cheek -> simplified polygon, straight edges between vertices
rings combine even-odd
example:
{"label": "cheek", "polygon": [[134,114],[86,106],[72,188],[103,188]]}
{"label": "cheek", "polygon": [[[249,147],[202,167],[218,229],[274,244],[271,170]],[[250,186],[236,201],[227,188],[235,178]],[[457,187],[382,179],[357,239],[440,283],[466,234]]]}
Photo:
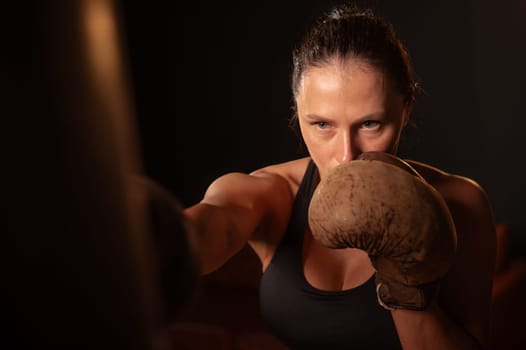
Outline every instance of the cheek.
{"label": "cheek", "polygon": [[311,135],[310,135],[308,131],[300,126],[301,134],[310,156],[320,170],[326,167],[328,160],[330,157],[330,150],[328,146],[327,142],[321,142]]}
{"label": "cheek", "polygon": [[360,147],[362,152],[377,151],[392,153],[396,151],[399,139],[400,134],[398,128],[394,127],[385,130],[381,135],[368,137],[367,136],[363,138]]}
{"label": "cheek", "polygon": [[304,141],[307,148],[309,154],[313,159],[317,163],[323,163],[327,157],[326,152],[326,145],[320,143],[315,141],[314,139],[309,137],[308,135],[304,135]]}
{"label": "cheek", "polygon": [[320,141],[319,138],[316,138],[311,127],[302,123],[299,123],[300,130],[302,138],[308,149],[309,153],[316,152],[318,149],[323,147],[323,145]]}
{"label": "cheek", "polygon": [[327,173],[333,168],[338,165],[338,163],[333,156],[333,149],[324,145],[307,145],[309,152],[310,157],[316,165],[319,172],[319,177],[324,178]]}
{"label": "cheek", "polygon": [[315,137],[313,137],[312,133],[307,130],[302,130],[302,135],[303,139],[309,150],[309,152],[315,150],[316,150],[317,147],[321,146],[319,142],[317,142]]}

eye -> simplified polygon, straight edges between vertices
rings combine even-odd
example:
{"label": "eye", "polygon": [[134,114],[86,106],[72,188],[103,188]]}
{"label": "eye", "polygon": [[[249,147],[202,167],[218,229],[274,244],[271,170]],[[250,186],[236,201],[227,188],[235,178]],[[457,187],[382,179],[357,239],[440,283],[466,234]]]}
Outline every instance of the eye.
{"label": "eye", "polygon": [[381,123],[379,121],[373,120],[367,120],[362,123],[363,127],[367,129],[372,129],[380,126]]}
{"label": "eye", "polygon": [[314,122],[311,124],[315,125],[318,129],[323,130],[328,129],[330,126],[330,124],[324,121],[317,121],[319,122]]}

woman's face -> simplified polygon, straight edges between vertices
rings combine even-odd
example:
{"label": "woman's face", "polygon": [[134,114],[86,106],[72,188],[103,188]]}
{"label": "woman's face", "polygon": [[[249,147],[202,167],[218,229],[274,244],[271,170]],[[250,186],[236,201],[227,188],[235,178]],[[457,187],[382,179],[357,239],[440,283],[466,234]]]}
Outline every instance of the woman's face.
{"label": "woman's face", "polygon": [[336,61],[321,67],[314,67],[307,70],[300,85],[296,100],[300,129],[310,155],[318,167],[321,177],[325,176],[329,170],[340,164],[357,158],[362,152],[377,151],[396,153],[401,132],[408,120],[410,108],[405,105],[403,96],[396,91],[383,73],[370,65],[357,61],[347,60],[343,62]]}

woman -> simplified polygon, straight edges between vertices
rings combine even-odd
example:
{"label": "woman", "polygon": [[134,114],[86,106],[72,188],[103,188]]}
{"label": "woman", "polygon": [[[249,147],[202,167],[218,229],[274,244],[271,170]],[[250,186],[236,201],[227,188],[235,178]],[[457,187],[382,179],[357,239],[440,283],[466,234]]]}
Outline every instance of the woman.
{"label": "woman", "polygon": [[455,262],[441,282],[439,295],[431,305],[420,311],[400,309],[386,310],[377,302],[373,277],[375,272],[367,253],[357,248],[328,249],[314,239],[307,223],[307,210],[313,190],[337,165],[354,160],[363,152],[378,151],[396,154],[401,133],[410,120],[411,109],[418,89],[408,55],[390,24],[370,11],[350,5],[340,5],[320,18],[293,53],[292,88],[296,111],[292,123],[298,126],[309,153],[308,157],[266,167],[248,174],[232,173],[220,177],[210,185],[201,202],[183,211],[194,233],[203,274],[215,271],[247,243],[254,249],[262,264],[261,309],[275,335],[290,348],[336,348],[473,349],[487,346],[489,326],[489,313],[495,249],[493,217],[485,191],[473,181],[415,161],[408,161],[443,197],[449,208],[457,233],[458,243]]}

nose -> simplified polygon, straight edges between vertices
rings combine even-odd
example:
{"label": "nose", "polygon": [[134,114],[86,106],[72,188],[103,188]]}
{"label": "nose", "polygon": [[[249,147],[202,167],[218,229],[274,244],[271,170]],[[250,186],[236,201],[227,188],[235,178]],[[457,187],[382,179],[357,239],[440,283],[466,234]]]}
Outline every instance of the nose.
{"label": "nose", "polygon": [[352,135],[351,131],[344,131],[340,136],[339,140],[336,160],[340,164],[350,161],[356,158],[360,153],[359,147],[358,147],[356,138]]}

